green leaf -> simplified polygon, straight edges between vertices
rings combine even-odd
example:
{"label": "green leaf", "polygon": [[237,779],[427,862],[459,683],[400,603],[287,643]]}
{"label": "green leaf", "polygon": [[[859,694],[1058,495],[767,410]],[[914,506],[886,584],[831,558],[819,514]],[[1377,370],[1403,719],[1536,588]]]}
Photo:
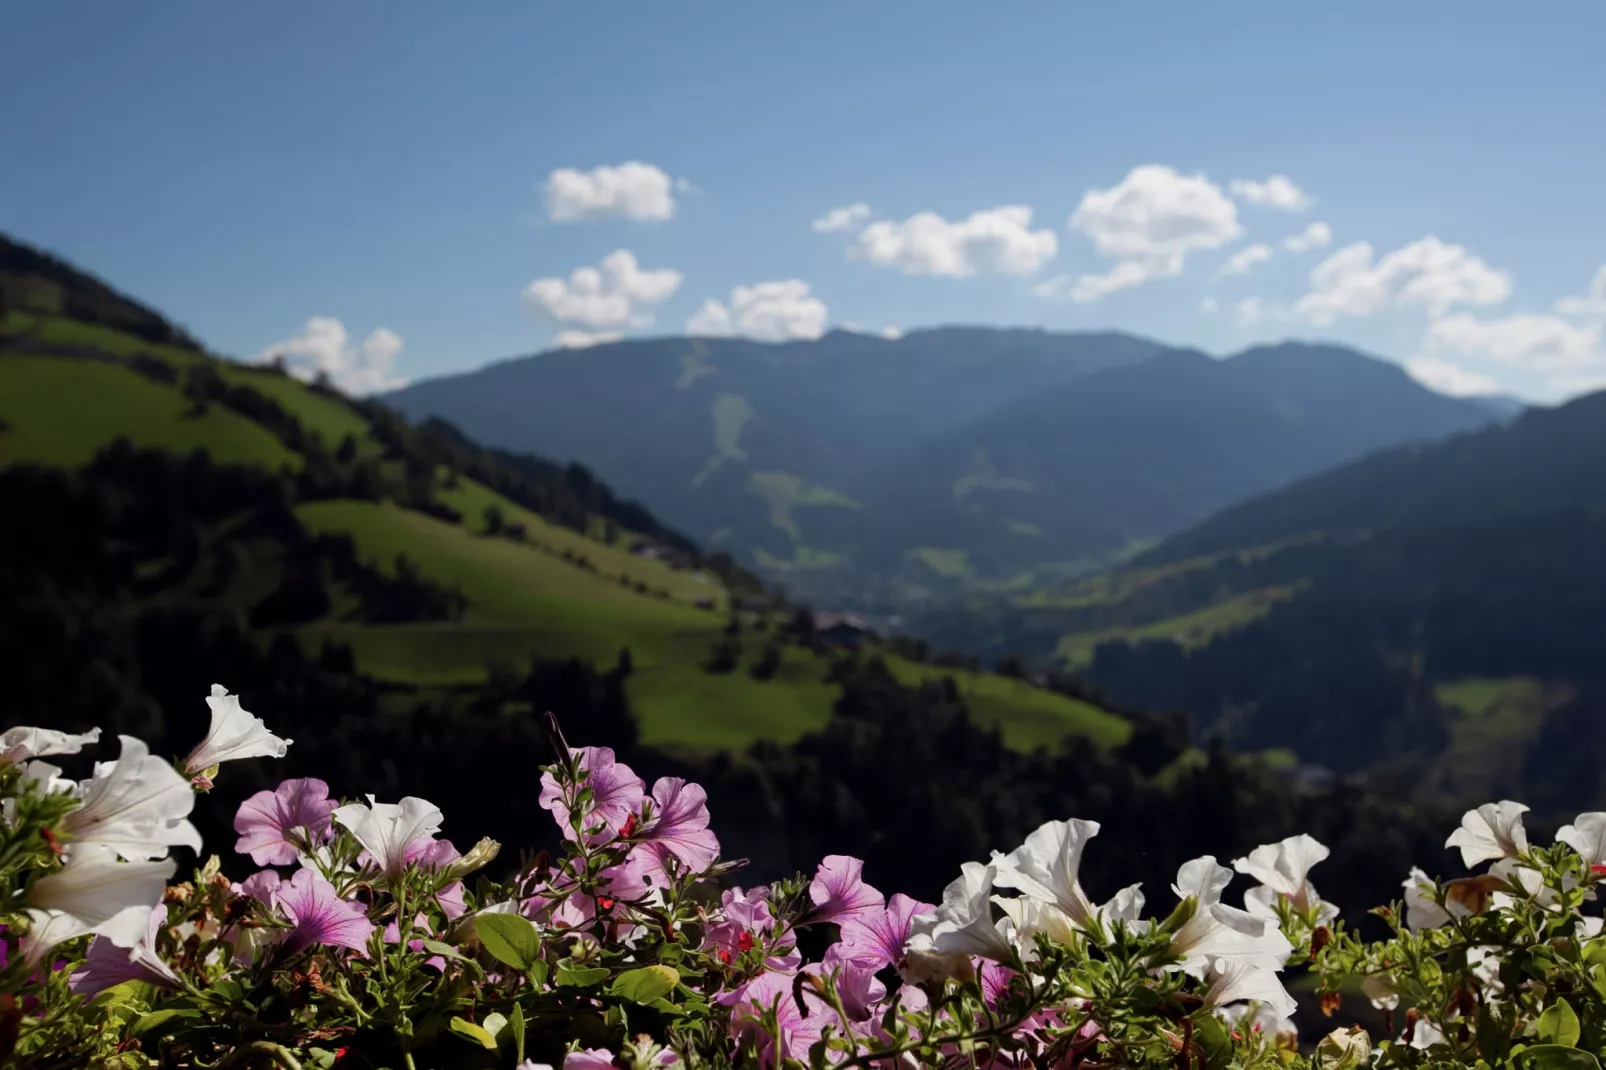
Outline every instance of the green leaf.
{"label": "green leaf", "polygon": [[475,930],[482,944],[491,955],[503,963],[520,970],[528,970],[539,957],[540,942],[534,926],[521,915],[495,913],[478,915],[475,920]]}
{"label": "green leaf", "polygon": [[1205,1055],[1206,1066],[1226,1066],[1232,1059],[1232,1045],[1226,1025],[1215,1014],[1203,1013],[1195,1016],[1194,1038]]}
{"label": "green leaf", "polygon": [[1545,1044],[1571,1048],[1576,1047],[1580,1034],[1579,1020],[1574,1010],[1565,999],[1559,999],[1542,1013],[1536,1023],[1538,1036]]}
{"label": "green leaf", "polygon": [[1528,1047],[1513,1057],[1512,1064],[1518,1070],[1600,1070],[1600,1063],[1592,1053],[1575,1048],[1557,1044],[1539,1044]]}
{"label": "green leaf", "polygon": [[545,985],[549,971],[548,963],[543,959],[537,961],[526,971],[533,987],[540,989]]}
{"label": "green leaf", "polygon": [[420,944],[430,954],[465,962],[472,962],[472,960],[463,955],[459,950],[447,944],[431,939],[423,939]]}
{"label": "green leaf", "polygon": [[160,1009],[143,1015],[135,1021],[129,1032],[132,1036],[142,1039],[163,1035],[187,1021],[202,1018],[201,1011],[190,1007]]}
{"label": "green leaf", "polygon": [[449,1024],[449,1031],[475,1045],[494,1052],[498,1049],[494,1038],[481,1026],[460,1017],[453,1017]]}
{"label": "green leaf", "polygon": [[243,985],[237,981],[225,979],[214,983],[211,988],[212,994],[231,1002],[238,1002],[244,999],[245,993]]}
{"label": "green leaf", "polygon": [[678,972],[672,967],[664,965],[652,965],[625,972],[616,977],[609,990],[610,994],[624,998],[636,1003],[649,1004],[673,990],[680,980]]}
{"label": "green leaf", "polygon": [[562,962],[557,966],[555,984],[561,987],[589,987],[607,978],[609,971],[602,967],[579,967],[566,962]]}
{"label": "green leaf", "polygon": [[485,1031],[495,1038],[507,1024],[507,1017],[498,1012],[492,1012],[484,1016],[480,1024]]}
{"label": "green leaf", "polygon": [[104,989],[91,1000],[91,1006],[106,1008],[117,1006],[148,1004],[150,986],[141,981],[126,981]]}
{"label": "green leaf", "polygon": [[671,1016],[681,1016],[687,1013],[684,1009],[671,1003],[667,999],[660,997],[646,1003],[645,1005]]}
{"label": "green leaf", "polygon": [[508,1032],[512,1036],[515,1047],[515,1064],[522,1064],[525,1060],[525,1022],[521,1006],[515,1003],[508,1018]]}

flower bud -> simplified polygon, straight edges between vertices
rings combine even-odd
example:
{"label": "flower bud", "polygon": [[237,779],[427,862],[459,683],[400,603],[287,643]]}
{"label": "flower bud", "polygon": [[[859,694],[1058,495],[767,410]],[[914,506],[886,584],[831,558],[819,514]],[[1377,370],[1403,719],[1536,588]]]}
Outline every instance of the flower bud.
{"label": "flower bud", "polygon": [[442,885],[457,881],[487,865],[498,856],[501,844],[488,837],[480,839],[468,853],[443,867],[439,872]]}
{"label": "flower bud", "polygon": [[1174,934],[1190,921],[1197,911],[1198,903],[1194,897],[1185,897],[1172,912],[1160,925],[1157,931],[1166,934]]}
{"label": "flower bud", "polygon": [[1315,1055],[1315,1065],[1322,1070],[1351,1070],[1368,1062],[1372,1052],[1372,1044],[1366,1029],[1357,1026],[1336,1028],[1318,1043]]}

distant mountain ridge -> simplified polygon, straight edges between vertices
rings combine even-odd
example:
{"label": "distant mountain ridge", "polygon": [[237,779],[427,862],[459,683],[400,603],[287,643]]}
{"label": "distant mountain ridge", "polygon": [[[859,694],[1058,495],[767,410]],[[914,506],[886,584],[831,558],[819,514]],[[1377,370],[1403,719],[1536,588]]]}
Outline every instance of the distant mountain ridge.
{"label": "distant mountain ridge", "polygon": [[972,604],[913,622],[933,642],[986,654],[1015,653],[1034,661],[1069,660],[1090,684],[1117,701],[1185,711],[1198,726],[1236,745],[1288,746],[1306,761],[1342,770],[1392,770],[1413,791],[1488,798],[1522,798],[1538,808],[1606,803],[1606,739],[1598,731],[1606,700],[1606,391],[1473,432],[1378,452],[1232,506],[1138,556],[1123,570],[1028,598]]}
{"label": "distant mountain ridge", "polygon": [[1255,348],[1225,360],[1116,332],[1074,333],[976,327],[944,327],[910,332],[897,340],[836,330],[815,341],[768,344],[739,339],[638,339],[499,362],[474,372],[415,383],[383,399],[409,417],[440,416],[495,446],[579,460],[705,545],[721,548],[808,597],[872,610],[919,601],[944,591],[1069,573],[1185,528],[1231,503],[1378,449],[1469,431],[1501,418],[1486,403],[1434,394],[1391,363],[1339,347],[1290,344]]}

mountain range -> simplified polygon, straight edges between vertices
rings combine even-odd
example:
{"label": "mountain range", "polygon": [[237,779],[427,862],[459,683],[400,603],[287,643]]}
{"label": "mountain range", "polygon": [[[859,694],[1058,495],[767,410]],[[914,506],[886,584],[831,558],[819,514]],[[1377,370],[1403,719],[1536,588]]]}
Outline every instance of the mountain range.
{"label": "mountain range", "polygon": [[722,549],[805,597],[870,610],[912,606],[954,591],[1038,586],[1052,577],[1079,573],[1195,524],[1220,508],[1377,449],[1469,431],[1510,416],[1503,399],[1451,399],[1418,385],[1396,365],[1341,347],[1286,343],[1221,359],[1124,334],[963,327],[913,331],[895,340],[837,330],[815,341],[767,344],[735,339],[657,338],[543,353],[408,386],[383,400],[411,418],[441,417],[493,446],[578,459],[705,545]]}

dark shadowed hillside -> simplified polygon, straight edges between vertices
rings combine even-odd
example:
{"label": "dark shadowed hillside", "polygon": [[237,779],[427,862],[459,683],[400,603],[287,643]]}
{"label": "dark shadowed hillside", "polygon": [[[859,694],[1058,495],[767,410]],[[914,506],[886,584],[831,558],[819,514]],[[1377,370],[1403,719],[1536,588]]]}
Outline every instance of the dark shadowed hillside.
{"label": "dark shadowed hillside", "polygon": [[1416,787],[1449,794],[1520,797],[1576,805],[1606,799],[1598,726],[1606,699],[1606,392],[1551,409],[1532,409],[1507,425],[1371,456],[1233,507],[1141,556],[1122,571],[1031,599],[976,605],[920,623],[942,642],[1060,658],[1121,701],[1186,710],[1197,724],[1240,744],[1289,746],[1308,761],[1343,769],[1394,767]]}

